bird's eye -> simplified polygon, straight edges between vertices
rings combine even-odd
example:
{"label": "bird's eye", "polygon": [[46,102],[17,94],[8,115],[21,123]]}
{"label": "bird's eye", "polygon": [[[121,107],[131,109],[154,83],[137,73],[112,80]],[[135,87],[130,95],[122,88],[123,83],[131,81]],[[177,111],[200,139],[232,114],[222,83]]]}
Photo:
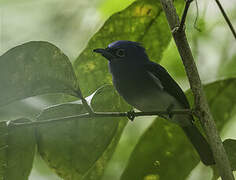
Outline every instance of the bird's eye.
{"label": "bird's eye", "polygon": [[116,55],[119,57],[124,57],[125,55],[125,50],[123,49],[119,49],[116,51]]}

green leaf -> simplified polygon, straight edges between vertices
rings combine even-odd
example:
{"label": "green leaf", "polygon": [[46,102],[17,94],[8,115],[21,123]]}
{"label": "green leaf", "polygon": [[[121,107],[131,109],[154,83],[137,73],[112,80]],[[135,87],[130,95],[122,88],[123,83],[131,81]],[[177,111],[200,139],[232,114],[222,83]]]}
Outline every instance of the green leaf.
{"label": "green leaf", "polygon": [[99,6],[99,11],[100,11],[103,17],[109,17],[110,15],[123,9],[135,1],[136,0],[114,0],[112,1],[108,0],[104,0],[106,1],[102,1],[100,7]]}
{"label": "green leaf", "polygon": [[[98,32],[91,38],[87,46],[77,59],[74,64],[75,69],[80,78],[80,83],[82,90],[83,94],[87,95],[92,93],[96,89],[102,85],[106,83],[111,83],[111,76],[108,75],[107,61],[101,56],[97,54],[92,52],[94,48],[102,48],[107,47],[107,45],[114,41],[121,40],[129,40],[134,41],[141,42],[146,49],[149,56],[152,60],[157,62],[161,60],[162,54],[168,45],[171,38],[171,34],[163,11],[160,2],[156,0],[140,0],[134,2],[128,7],[122,11],[117,13],[113,15],[109,18]],[[183,3],[179,0],[175,1],[178,11],[182,9]]]}
{"label": "green leaf", "polygon": [[[223,144],[226,152],[228,156],[228,158],[230,162],[232,170],[235,171],[236,169],[236,140],[234,139],[227,139],[223,141]],[[212,180],[217,180],[220,176],[217,168],[214,167],[213,169],[213,173],[214,177],[213,176]]]}
{"label": "green leaf", "polygon": [[182,80],[187,78],[183,64],[179,54],[177,48],[173,39],[172,39],[167,49],[164,51],[162,60],[161,60],[160,64],[167,69],[167,70],[170,74],[170,75],[176,79],[178,78]]}
{"label": "green leaf", "polygon": [[19,46],[13,48],[8,51],[0,57],[0,100],[0,106],[18,100],[32,96],[48,93],[67,93],[72,95],[76,95],[77,80],[71,64],[69,60],[66,55],[61,52],[57,47],[47,42],[36,41],[34,42],[29,42]]}
{"label": "green leaf", "polygon": [[[127,121],[126,118],[87,118],[82,119],[76,119],[72,120],[68,119],[63,122],[58,122],[51,125],[45,125],[37,128],[37,139],[39,152],[48,165],[56,171],[56,173],[64,179],[76,180],[83,179],[98,179],[103,173],[106,164],[113,152],[122,131]],[[116,93],[112,87],[108,86],[109,87],[100,88],[94,95],[91,102],[92,107],[96,111],[127,111],[128,106]],[[47,109],[39,116],[38,120],[44,120],[54,118],[60,118],[85,113],[86,111],[81,104],[66,103],[60,105],[54,106]]]}
{"label": "green leaf", "polygon": [[[226,123],[231,119],[235,112],[236,104],[235,92],[236,86],[236,77],[231,77],[233,78],[229,78],[216,81],[205,85],[204,88],[205,92],[210,108],[211,111],[216,124],[219,131],[221,131]],[[186,94],[189,100],[190,104],[194,105],[193,104],[193,97],[190,91],[188,89],[187,94]]]}
{"label": "green leaf", "polygon": [[[8,122],[4,121],[0,122],[0,179],[13,180],[27,180],[31,170],[35,152],[35,132],[33,128],[21,127],[20,128],[16,127],[11,127],[7,126]],[[29,120],[25,119],[22,119],[24,118],[13,121],[11,121],[17,123],[30,122]]]}
{"label": "green leaf", "polygon": [[223,143],[225,149],[227,153],[229,160],[230,161],[232,170],[234,170],[235,172],[236,168],[236,140],[234,139],[226,139]]}
{"label": "green leaf", "polygon": [[[175,179],[176,180],[182,180],[186,178],[199,161],[199,157],[182,131],[178,126],[165,120],[157,118],[153,123],[146,131],[140,139],[133,152],[129,160],[129,162],[122,176],[121,180],[131,179],[135,179],[139,180],[150,177],[163,180]],[[236,88],[236,78],[231,78],[222,80],[207,84],[204,87],[210,107],[216,122],[218,129],[221,129],[233,115],[233,110],[236,106],[235,90]],[[191,102],[194,101],[189,90],[187,94]]]}
{"label": "green leaf", "polygon": [[236,76],[236,70],[235,72],[236,62],[236,53],[230,60],[226,61],[225,62],[225,58],[221,63],[219,67],[220,67],[218,71],[219,71],[218,74],[219,77],[229,77]]}
{"label": "green leaf", "polygon": [[84,180],[99,180],[103,176],[104,172],[105,169],[108,163],[108,162],[112,156],[120,139],[122,133],[127,123],[127,121],[125,120],[121,120],[117,128],[116,133],[113,137],[112,141],[111,142],[102,155],[96,162],[93,166],[88,172],[84,178]]}
{"label": "green leaf", "polygon": [[122,180],[136,179],[139,180],[151,177],[156,177],[157,180],[160,178],[162,180],[168,179],[183,180],[188,174],[196,164],[199,161],[194,151],[183,132],[176,124],[170,123],[163,119],[157,118],[153,123],[146,131],[139,141],[131,155],[128,165],[122,175]]}

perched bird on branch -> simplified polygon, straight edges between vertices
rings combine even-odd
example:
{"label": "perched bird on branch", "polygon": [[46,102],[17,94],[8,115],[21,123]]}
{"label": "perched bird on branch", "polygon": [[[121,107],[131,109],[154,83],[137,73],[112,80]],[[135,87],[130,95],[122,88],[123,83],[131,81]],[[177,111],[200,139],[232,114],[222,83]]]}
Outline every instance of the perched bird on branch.
{"label": "perched bird on branch", "polygon": [[[99,53],[109,61],[109,69],[112,75],[113,83],[119,94],[131,105],[141,111],[148,111],[163,110],[170,111],[176,109],[189,109],[190,106],[184,93],[179,86],[162,66],[149,60],[148,56],[144,48],[139,43],[130,41],[117,41],[108,45],[108,47],[103,49],[95,49],[94,52]],[[179,124],[178,125],[182,128],[186,135],[197,151],[202,161],[205,165],[211,165],[215,163],[212,152],[208,143],[204,137],[193,123],[193,119],[192,115],[186,114],[171,114],[165,117],[172,122]]]}

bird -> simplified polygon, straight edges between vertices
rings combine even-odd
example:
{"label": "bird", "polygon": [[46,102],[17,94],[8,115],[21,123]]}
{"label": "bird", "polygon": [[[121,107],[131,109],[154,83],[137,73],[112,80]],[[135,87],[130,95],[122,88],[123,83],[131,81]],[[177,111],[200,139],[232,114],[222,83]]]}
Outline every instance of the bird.
{"label": "bird", "polygon": [[[149,111],[164,110],[168,112],[177,109],[190,109],[189,103],[183,91],[174,79],[170,75],[165,68],[161,66],[161,65],[150,60],[145,49],[140,43],[126,40],[121,40],[110,43],[106,48],[97,48],[92,51],[100,54],[108,60],[109,70],[112,76],[112,81],[115,88],[128,104],[141,111]],[[188,138],[199,155],[202,162],[207,166],[215,164],[215,162],[212,151],[206,139],[200,132],[193,122],[194,120],[193,116],[189,114],[170,114],[165,117],[172,122],[177,124],[181,127]]]}

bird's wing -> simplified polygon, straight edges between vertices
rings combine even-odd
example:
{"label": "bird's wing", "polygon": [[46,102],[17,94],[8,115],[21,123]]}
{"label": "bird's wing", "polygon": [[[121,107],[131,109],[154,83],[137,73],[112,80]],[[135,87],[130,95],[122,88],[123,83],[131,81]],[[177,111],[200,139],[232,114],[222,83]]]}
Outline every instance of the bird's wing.
{"label": "bird's wing", "polygon": [[157,78],[155,74],[152,73],[154,72],[148,71],[147,71],[149,75],[150,77],[151,75],[151,77],[154,81],[155,83],[158,87],[159,88],[162,90],[164,90],[164,88],[159,78]]}
{"label": "bird's wing", "polygon": [[152,77],[159,87],[161,86],[163,87],[162,89],[172,96],[178,101],[186,108],[189,108],[189,104],[187,99],[184,93],[180,87],[164,68],[160,65],[153,62],[150,62],[145,64],[145,67],[151,77]]}

